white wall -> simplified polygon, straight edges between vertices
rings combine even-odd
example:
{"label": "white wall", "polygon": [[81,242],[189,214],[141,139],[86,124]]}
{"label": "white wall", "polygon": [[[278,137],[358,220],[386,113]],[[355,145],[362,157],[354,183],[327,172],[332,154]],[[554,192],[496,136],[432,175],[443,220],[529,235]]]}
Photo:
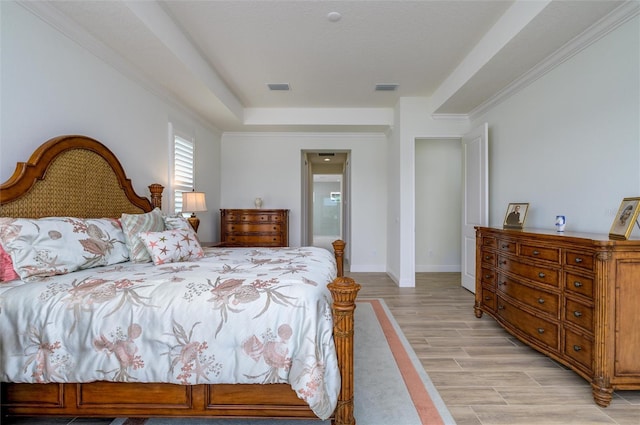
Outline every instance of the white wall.
{"label": "white wall", "polygon": [[210,212],[198,214],[202,221],[198,235],[203,240],[215,240],[217,229],[213,224],[214,215],[217,211],[219,195],[219,151],[220,137],[214,128],[205,125],[197,118],[159,95],[152,93],[101,60],[14,2],[0,2],[1,20],[1,34],[0,155],[0,181],[8,180],[18,161],[26,161],[37,147],[50,138],[66,134],[82,134],[99,140],[116,154],[139,195],[148,196],[147,185],[156,182],[167,186],[169,159],[168,124],[170,120],[180,122],[182,127],[195,134],[197,146],[196,171],[199,189],[207,192]]}
{"label": "white wall", "polygon": [[415,229],[416,272],[459,272],[461,268],[461,227],[462,147],[460,139],[417,139],[415,146]]}
{"label": "white wall", "polygon": [[290,208],[289,242],[291,246],[299,246],[301,238],[301,151],[325,149],[350,150],[351,168],[351,271],[385,271],[386,259],[387,166],[386,161],[387,140],[385,134],[323,133],[225,133],[222,138],[221,193],[221,208],[252,208],[255,197],[261,196],[264,202],[263,208]]}
{"label": "white wall", "polygon": [[[555,215],[564,214],[567,218],[567,230],[608,233],[616,211],[623,197],[640,197],[640,28],[640,18],[636,17],[571,58],[517,94],[477,119],[475,123],[490,122],[490,223],[501,227],[508,202],[530,202],[530,207],[524,226],[553,229]],[[636,229],[634,234],[640,237],[640,230]]]}

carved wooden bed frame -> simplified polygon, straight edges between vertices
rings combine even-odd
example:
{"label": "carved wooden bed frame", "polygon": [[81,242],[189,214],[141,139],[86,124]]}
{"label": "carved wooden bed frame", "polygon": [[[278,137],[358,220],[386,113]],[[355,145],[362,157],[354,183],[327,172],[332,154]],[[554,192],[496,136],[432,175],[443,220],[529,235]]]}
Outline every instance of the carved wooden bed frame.
{"label": "carved wooden bed frame", "polygon": [[[183,385],[155,383],[128,383],[95,382],[91,383],[37,384],[1,383],[1,416],[134,417],[204,417],[317,418],[310,409],[287,384],[249,385],[245,384]],[[119,218],[122,213],[144,213],[161,206],[162,185],[150,184],[151,200],[137,195],[116,156],[102,143],[84,136],[71,135],[58,137],[47,141],[34,152],[26,163],[18,163],[14,174],[0,186],[0,216],[36,218],[50,216],[69,216],[89,218],[104,217]],[[355,425],[353,406],[354,387],[353,372],[353,334],[355,299],[360,286],[352,279],[343,276],[343,261],[344,241],[335,241],[334,247],[338,268],[338,277],[328,285],[333,297],[334,337],[342,383],[337,406],[332,419],[334,425]]]}

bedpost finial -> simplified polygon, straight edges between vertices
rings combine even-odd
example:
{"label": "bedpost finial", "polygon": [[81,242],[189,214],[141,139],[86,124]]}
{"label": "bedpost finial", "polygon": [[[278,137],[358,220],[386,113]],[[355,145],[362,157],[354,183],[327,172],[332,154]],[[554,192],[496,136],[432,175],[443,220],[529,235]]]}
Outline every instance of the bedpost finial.
{"label": "bedpost finial", "polygon": [[164,188],[165,187],[159,184],[155,183],[149,186],[149,189],[151,193],[151,201],[153,208],[161,208],[162,206],[162,193]]}

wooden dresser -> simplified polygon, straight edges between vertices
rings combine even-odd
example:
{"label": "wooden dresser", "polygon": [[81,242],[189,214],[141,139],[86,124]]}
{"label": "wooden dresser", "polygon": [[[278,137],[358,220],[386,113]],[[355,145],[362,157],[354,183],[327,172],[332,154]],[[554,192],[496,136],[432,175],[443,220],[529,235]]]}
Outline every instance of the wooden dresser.
{"label": "wooden dresser", "polygon": [[221,245],[228,246],[249,246],[272,247],[285,247],[289,245],[288,236],[288,209],[220,209],[220,231]]}
{"label": "wooden dresser", "polygon": [[611,402],[613,390],[640,389],[640,240],[612,241],[605,235],[525,229],[516,230],[476,227],[476,277],[475,314],[479,319],[484,312],[496,319],[505,329],[528,345],[569,367],[591,383],[594,401],[605,408]]}

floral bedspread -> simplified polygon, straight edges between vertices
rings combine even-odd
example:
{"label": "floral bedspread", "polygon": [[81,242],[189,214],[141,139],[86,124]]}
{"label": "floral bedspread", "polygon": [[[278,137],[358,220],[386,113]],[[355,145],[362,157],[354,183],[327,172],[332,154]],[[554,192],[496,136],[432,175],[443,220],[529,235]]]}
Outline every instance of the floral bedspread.
{"label": "floral bedspread", "polygon": [[296,248],[207,248],[202,260],[162,265],[125,263],[79,271],[38,282],[25,283],[19,280],[0,285],[0,381],[33,383],[111,381],[126,382],[164,382],[180,384],[225,383],[288,383],[321,419],[327,419],[334,411],[340,386],[340,378],[332,335],[331,296],[325,285],[336,277],[335,259],[327,250],[311,247]]}

